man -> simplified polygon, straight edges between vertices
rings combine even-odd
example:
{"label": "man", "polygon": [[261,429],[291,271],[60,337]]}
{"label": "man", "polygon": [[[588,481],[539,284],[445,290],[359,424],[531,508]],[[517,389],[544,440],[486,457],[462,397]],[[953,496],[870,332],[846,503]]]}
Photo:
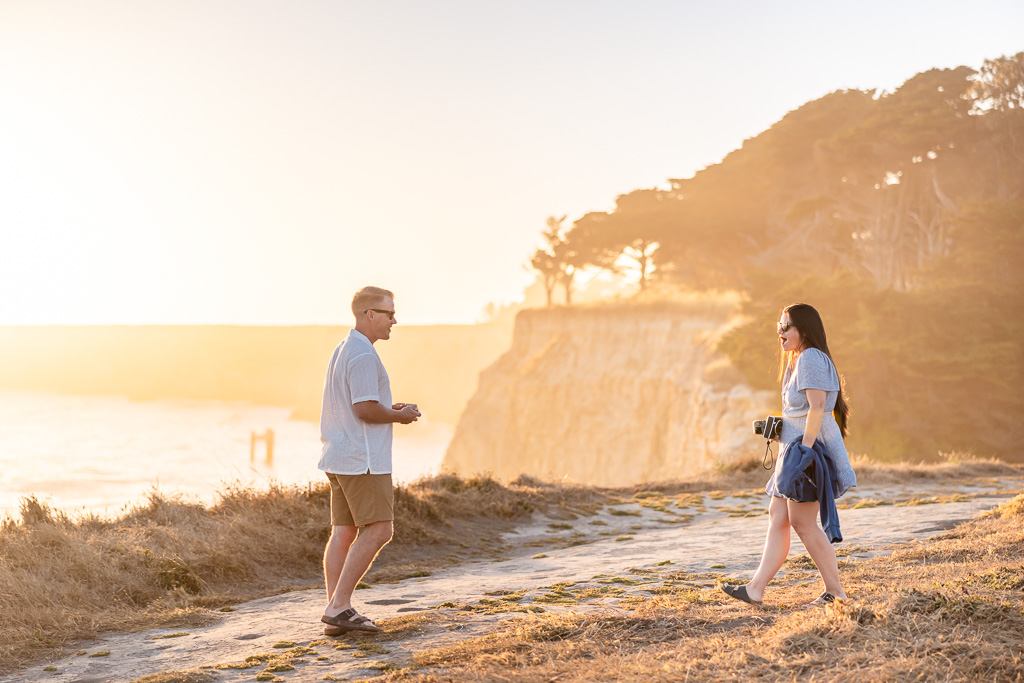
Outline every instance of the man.
{"label": "man", "polygon": [[389,339],[391,328],[396,322],[393,292],[378,287],[365,287],[354,295],[351,308],[357,323],[333,353],[326,375],[321,416],[322,455],[318,467],[326,473],[331,485],[332,532],[325,549],[324,570],[328,601],[322,620],[326,624],[325,633],[335,635],[345,631],[380,631],[371,620],[357,613],[351,606],[352,592],[379,552],[392,538],[394,517],[391,460],[393,423],[410,424],[422,415],[415,404],[392,403],[388,375],[373,345],[376,341]]}

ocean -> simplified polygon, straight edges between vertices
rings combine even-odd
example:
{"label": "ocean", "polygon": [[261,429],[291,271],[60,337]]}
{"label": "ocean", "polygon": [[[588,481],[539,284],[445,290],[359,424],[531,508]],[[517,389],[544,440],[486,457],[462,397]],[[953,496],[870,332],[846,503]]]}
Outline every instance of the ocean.
{"label": "ocean", "polygon": [[[113,517],[144,501],[148,492],[155,488],[165,494],[177,493],[206,504],[214,503],[218,492],[231,484],[264,487],[271,481],[294,485],[325,480],[316,466],[320,456],[319,425],[290,418],[290,409],[211,400],[175,400],[135,401],[119,396],[77,396],[9,391],[0,393],[0,516],[18,517],[20,499],[31,494],[52,507],[73,514],[85,512]],[[422,419],[411,425],[395,425],[394,479],[401,484],[438,472],[454,426]],[[254,457],[250,458],[250,434],[263,434],[268,428],[274,430],[274,458],[267,462],[265,444],[257,442]]]}

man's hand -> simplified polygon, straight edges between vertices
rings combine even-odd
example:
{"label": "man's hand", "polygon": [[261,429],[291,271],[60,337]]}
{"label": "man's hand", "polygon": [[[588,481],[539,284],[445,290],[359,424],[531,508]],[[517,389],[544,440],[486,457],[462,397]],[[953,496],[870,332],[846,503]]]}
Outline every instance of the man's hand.
{"label": "man's hand", "polygon": [[399,412],[398,422],[402,424],[408,424],[417,420],[421,415],[416,404],[396,403],[391,407],[395,410]]}

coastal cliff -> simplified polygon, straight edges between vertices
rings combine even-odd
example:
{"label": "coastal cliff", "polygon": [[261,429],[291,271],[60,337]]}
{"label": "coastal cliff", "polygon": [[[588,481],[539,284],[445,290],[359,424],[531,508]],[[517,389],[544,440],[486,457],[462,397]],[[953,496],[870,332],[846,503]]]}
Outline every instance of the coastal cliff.
{"label": "coastal cliff", "polygon": [[691,304],[647,304],[529,310],[518,314],[511,349],[480,374],[478,388],[462,415],[444,461],[445,469],[462,474],[486,471],[505,481],[522,474],[603,486],[615,486],[687,476],[718,463],[750,458],[762,451],[764,442],[751,433],[751,422],[779,409],[777,392],[751,390],[724,356],[714,350],[718,339],[729,328],[735,309],[729,302],[703,302]]}

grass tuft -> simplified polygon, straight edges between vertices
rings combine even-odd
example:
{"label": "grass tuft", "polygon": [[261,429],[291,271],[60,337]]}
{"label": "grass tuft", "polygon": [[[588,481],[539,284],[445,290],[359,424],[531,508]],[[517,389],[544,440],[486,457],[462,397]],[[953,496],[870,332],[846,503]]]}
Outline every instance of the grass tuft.
{"label": "grass tuft", "polygon": [[194,670],[190,671],[171,671],[148,675],[136,679],[131,683],[210,683],[217,680],[217,676],[213,673]]}
{"label": "grass tuft", "polygon": [[1024,494],[1020,494],[984,514],[985,517],[998,517],[1003,518],[1020,517],[1024,517]]}

